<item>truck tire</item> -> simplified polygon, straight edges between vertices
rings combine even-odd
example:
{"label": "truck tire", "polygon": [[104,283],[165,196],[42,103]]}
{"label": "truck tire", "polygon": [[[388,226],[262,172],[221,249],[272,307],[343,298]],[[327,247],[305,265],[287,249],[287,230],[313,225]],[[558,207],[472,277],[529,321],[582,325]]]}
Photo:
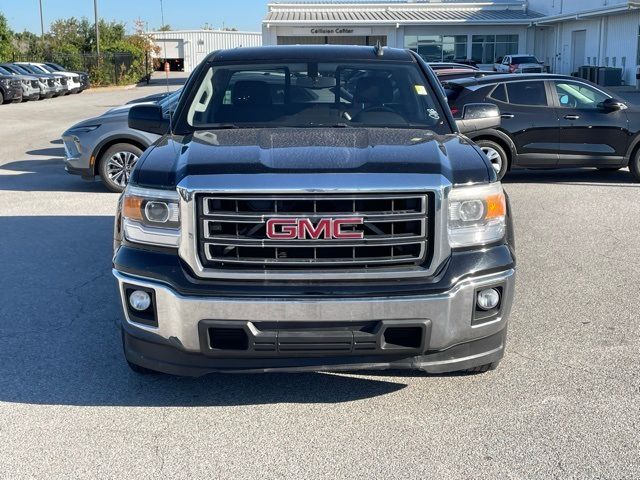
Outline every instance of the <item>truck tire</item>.
{"label": "truck tire", "polygon": [[138,365],[131,362],[127,360],[128,365],[131,370],[135,373],[141,375],[156,375],[160,373]]}
{"label": "truck tire", "polygon": [[[128,365],[131,370],[137,374],[142,375],[152,375],[159,374],[159,372],[146,368],[126,360]],[[125,342],[124,337],[124,330],[121,329],[121,335],[123,351],[125,346],[124,343]]]}
{"label": "truck tire", "polygon": [[122,192],[126,186],[131,172],[143,152],[140,148],[128,143],[119,143],[113,145],[103,153],[99,161],[99,174],[103,183],[109,191],[118,193]]}
{"label": "truck tire", "polygon": [[485,373],[489,371],[495,370],[498,366],[499,365],[499,361],[495,362],[468,369],[464,371],[464,373],[471,374],[476,374]]}
{"label": "truck tire", "polygon": [[634,157],[630,160],[629,165],[629,169],[631,173],[634,177],[637,182],[640,182],[640,149],[635,152]]}
{"label": "truck tire", "polygon": [[483,139],[475,142],[487,157],[491,163],[496,173],[498,180],[501,180],[505,175],[509,166],[508,156],[502,146],[493,141]]}

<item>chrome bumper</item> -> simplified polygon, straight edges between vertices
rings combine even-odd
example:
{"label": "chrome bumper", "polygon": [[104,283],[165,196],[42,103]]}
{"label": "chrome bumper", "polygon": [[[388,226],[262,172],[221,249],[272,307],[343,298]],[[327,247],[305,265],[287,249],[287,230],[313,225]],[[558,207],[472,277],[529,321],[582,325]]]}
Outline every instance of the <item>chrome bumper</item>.
{"label": "chrome bumper", "polygon": [[[361,321],[387,321],[428,320],[432,323],[428,350],[441,350],[459,344],[490,336],[504,330],[510,313],[514,293],[515,271],[511,269],[503,272],[463,280],[446,292],[434,295],[381,297],[346,299],[286,299],[194,297],[183,297],[164,284],[112,271],[118,282],[124,312],[129,331],[145,332],[145,338],[154,337],[160,342],[169,343],[187,352],[201,353],[199,323],[203,320],[219,320],[245,322],[250,321],[330,322]],[[127,313],[124,284],[152,289],[155,293],[158,327],[132,322]],[[472,317],[475,307],[475,292],[479,287],[499,285],[503,287],[502,308],[499,316],[485,323],[472,326]]]}

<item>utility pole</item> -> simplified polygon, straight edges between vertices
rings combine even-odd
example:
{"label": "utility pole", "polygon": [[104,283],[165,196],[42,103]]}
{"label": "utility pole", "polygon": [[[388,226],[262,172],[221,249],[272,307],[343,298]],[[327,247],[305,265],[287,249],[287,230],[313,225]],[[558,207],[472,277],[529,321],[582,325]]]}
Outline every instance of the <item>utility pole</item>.
{"label": "utility pole", "polygon": [[98,55],[100,52],[100,41],[99,36],[98,11],[97,0],[94,0],[94,5],[95,25],[96,45],[96,49]]}
{"label": "utility pole", "polygon": [[45,36],[44,35],[44,26],[43,15],[42,0],[39,0],[40,19],[41,21],[41,37]]}

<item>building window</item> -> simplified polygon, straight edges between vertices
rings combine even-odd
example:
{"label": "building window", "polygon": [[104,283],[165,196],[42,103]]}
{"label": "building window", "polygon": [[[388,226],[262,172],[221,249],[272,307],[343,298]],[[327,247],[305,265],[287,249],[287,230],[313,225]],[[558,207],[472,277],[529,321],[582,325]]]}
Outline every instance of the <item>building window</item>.
{"label": "building window", "polygon": [[489,64],[494,63],[495,59],[507,55],[518,53],[519,45],[519,35],[472,35],[472,58],[475,62],[483,64]]}
{"label": "building window", "polygon": [[430,62],[452,61],[455,59],[467,59],[467,35],[448,36],[434,35],[426,36],[405,36],[405,47],[417,52],[425,61]]}

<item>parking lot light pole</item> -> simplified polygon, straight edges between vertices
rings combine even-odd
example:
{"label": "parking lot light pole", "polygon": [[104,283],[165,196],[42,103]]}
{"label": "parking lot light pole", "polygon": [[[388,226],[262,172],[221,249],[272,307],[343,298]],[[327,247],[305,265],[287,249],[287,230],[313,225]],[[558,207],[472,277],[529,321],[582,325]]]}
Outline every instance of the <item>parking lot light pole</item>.
{"label": "parking lot light pole", "polygon": [[39,0],[40,22],[41,20],[41,39],[44,35],[44,28],[43,13],[42,0]]}
{"label": "parking lot light pole", "polygon": [[94,0],[94,7],[95,25],[96,45],[96,49],[98,56],[100,52],[99,26],[98,23],[98,11],[97,0]]}

